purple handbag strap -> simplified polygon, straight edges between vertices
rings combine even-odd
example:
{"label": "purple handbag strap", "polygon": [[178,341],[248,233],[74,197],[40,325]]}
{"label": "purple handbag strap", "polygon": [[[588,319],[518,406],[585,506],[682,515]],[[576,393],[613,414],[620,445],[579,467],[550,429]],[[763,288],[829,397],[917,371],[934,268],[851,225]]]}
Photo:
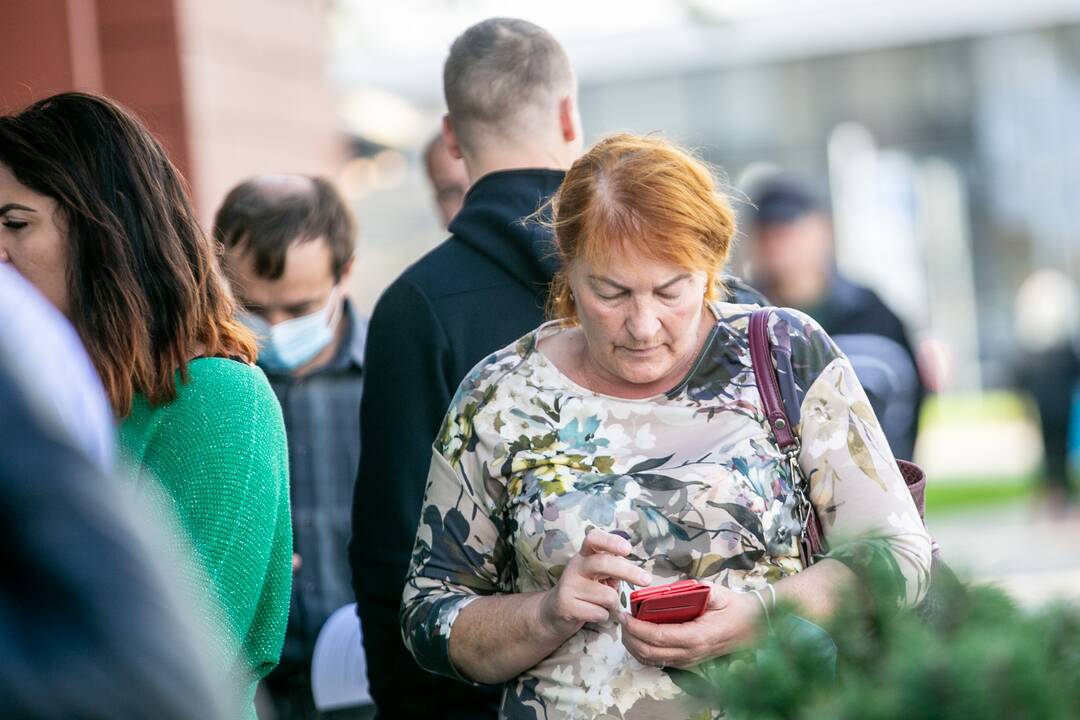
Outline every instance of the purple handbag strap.
{"label": "purple handbag strap", "polygon": [[825,549],[824,533],[817,512],[810,501],[808,484],[798,465],[799,442],[784,407],[776,368],[773,362],[768,330],[768,325],[772,312],[772,308],[759,308],[751,314],[749,326],[749,344],[756,385],[774,438],[780,450],[784,453],[791,468],[792,487],[798,501],[797,516],[802,527],[798,542],[800,557],[804,567],[812,565]]}
{"label": "purple handbag strap", "polygon": [[[772,431],[778,446],[791,462],[801,446],[784,407],[776,369],[772,359],[771,345],[768,334],[768,325],[773,308],[758,308],[751,314],[749,326],[749,344],[756,385]],[[821,528],[820,519],[807,496],[808,488],[798,490],[805,500],[805,514],[804,532],[800,542],[806,546],[803,554],[804,566],[824,550],[824,534]],[[925,506],[924,499],[926,476],[921,467],[911,462],[896,460],[897,464],[918,511],[920,518],[924,517]],[[797,465],[793,463],[792,472],[798,473]]]}
{"label": "purple handbag strap", "polygon": [[772,308],[760,308],[752,312],[749,325],[749,346],[756,385],[769,423],[779,448],[786,453],[798,446],[798,441],[792,428],[784,406],[775,366],[772,359],[771,346],[768,335],[768,325],[772,312]]}

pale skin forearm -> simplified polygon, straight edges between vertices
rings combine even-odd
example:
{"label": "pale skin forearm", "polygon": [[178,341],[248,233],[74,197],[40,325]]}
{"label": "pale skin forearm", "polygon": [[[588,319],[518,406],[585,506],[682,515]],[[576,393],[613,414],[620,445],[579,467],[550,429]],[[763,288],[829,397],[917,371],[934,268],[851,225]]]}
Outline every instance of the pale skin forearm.
{"label": "pale skin forearm", "polygon": [[488,683],[506,682],[535,666],[581,629],[586,622],[604,622],[620,611],[619,595],[614,586],[620,581],[638,585],[648,585],[652,577],[626,558],[632,546],[623,538],[601,531],[593,531],[586,536],[581,549],[566,565],[554,587],[542,592],[482,597],[462,608],[454,622],[449,641],[450,660],[459,673],[476,681]]}
{"label": "pale skin forearm", "polygon": [[492,684],[501,683],[516,677],[539,663],[570,637],[573,633],[563,636],[540,621],[540,607],[544,592],[481,597],[462,609],[454,622],[449,642],[450,659],[459,673],[474,681]]}
{"label": "pale skin forearm", "polygon": [[[821,622],[828,619],[835,609],[837,602],[847,593],[858,586],[858,578],[847,566],[838,561],[826,558],[798,573],[784,578],[773,585],[778,603],[792,604],[800,615],[814,622]],[[767,596],[769,592],[764,591],[763,596],[767,600],[772,600]]]}

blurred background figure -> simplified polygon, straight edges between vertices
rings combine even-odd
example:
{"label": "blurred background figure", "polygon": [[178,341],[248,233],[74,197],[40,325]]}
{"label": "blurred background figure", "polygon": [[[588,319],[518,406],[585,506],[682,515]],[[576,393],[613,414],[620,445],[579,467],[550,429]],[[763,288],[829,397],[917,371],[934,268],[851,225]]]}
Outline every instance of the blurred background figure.
{"label": "blurred background figure", "polygon": [[79,717],[141,718],[226,718],[224,687],[206,671],[214,663],[203,644],[203,631],[192,622],[193,601],[164,576],[183,558],[171,558],[146,543],[160,529],[134,525],[142,515],[117,484],[110,464],[115,437],[113,418],[100,382],[74,330],[55,308],[6,264],[0,266],[0,386],[0,526],[4,527],[6,575],[0,594],[0,699],[6,717],[56,720]]}
{"label": "blurred background figure", "polygon": [[291,547],[285,438],[279,406],[262,372],[252,365],[256,349],[254,337],[234,319],[234,304],[218,267],[213,245],[197,224],[181,178],[161,147],[135,116],[109,99],[82,93],[62,93],[0,118],[0,262],[10,263],[72,322],[96,368],[119,424],[119,447],[133,471],[132,485],[157,504],[161,521],[177,516],[170,539],[178,553],[191,552],[197,560],[176,570],[191,594],[201,599],[200,619],[215,644],[216,673],[236,686],[235,716],[253,717],[255,682],[277,665],[287,619]]}
{"label": "blurred background figure", "polygon": [[[916,359],[903,324],[872,290],[852,282],[840,273],[835,263],[831,221],[824,207],[806,188],[788,177],[768,179],[752,191],[751,260],[754,283],[775,305],[800,309],[815,318],[848,356],[868,394],[896,457],[909,460],[913,457],[920,408],[925,391],[919,377]],[[875,238],[869,237],[864,242],[873,243]]]}
{"label": "blurred background figure", "polygon": [[319,177],[280,175],[256,177],[231,189],[215,217],[214,236],[222,249],[225,267],[242,310],[240,318],[255,332],[259,343],[258,365],[264,370],[281,405],[289,446],[290,494],[293,525],[293,582],[288,626],[280,665],[264,680],[279,718],[318,718],[311,687],[312,655],[320,629],[334,611],[352,601],[349,568],[344,550],[350,537],[350,508],[360,448],[359,408],[363,384],[363,356],[368,324],[346,295],[355,258],[356,228],[351,214],[330,181]]}
{"label": "blurred background figure", "polygon": [[441,131],[433,137],[424,148],[423,157],[424,165],[437,207],[442,228],[447,228],[461,206],[469,186],[469,181],[464,162],[460,157],[454,157],[448,150]]}
{"label": "blurred background figure", "polygon": [[1060,510],[1066,501],[1076,501],[1077,489],[1070,478],[1069,457],[1069,426],[1077,391],[1080,387],[1080,354],[1077,343],[1080,338],[1080,302],[1075,288],[1068,277],[1059,270],[1047,269],[1035,272],[1024,281],[1018,290],[1015,303],[1015,324],[1019,347],[1016,367],[1018,386],[1029,394],[1037,409],[1043,446],[1043,472],[1048,508]]}

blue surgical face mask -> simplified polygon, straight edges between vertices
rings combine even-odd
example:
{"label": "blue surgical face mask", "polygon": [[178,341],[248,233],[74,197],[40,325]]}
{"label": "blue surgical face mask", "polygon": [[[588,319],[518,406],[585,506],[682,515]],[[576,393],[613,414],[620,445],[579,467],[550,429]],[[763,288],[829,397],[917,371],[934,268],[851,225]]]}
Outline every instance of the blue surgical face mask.
{"label": "blue surgical face mask", "polygon": [[332,342],[337,325],[340,320],[344,303],[340,300],[337,287],[332,292],[325,306],[316,312],[272,325],[262,318],[246,311],[240,311],[238,315],[239,320],[256,334],[259,345],[258,364],[270,371],[291,372],[311,361]]}

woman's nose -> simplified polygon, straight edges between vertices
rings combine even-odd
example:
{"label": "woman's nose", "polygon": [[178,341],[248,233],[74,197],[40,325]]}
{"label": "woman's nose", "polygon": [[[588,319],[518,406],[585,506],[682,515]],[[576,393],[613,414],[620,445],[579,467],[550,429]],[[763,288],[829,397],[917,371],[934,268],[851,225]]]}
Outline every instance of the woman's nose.
{"label": "woman's nose", "polygon": [[660,321],[657,313],[646,303],[637,303],[631,311],[626,323],[627,330],[634,340],[641,343],[649,342],[656,337],[660,329]]}

